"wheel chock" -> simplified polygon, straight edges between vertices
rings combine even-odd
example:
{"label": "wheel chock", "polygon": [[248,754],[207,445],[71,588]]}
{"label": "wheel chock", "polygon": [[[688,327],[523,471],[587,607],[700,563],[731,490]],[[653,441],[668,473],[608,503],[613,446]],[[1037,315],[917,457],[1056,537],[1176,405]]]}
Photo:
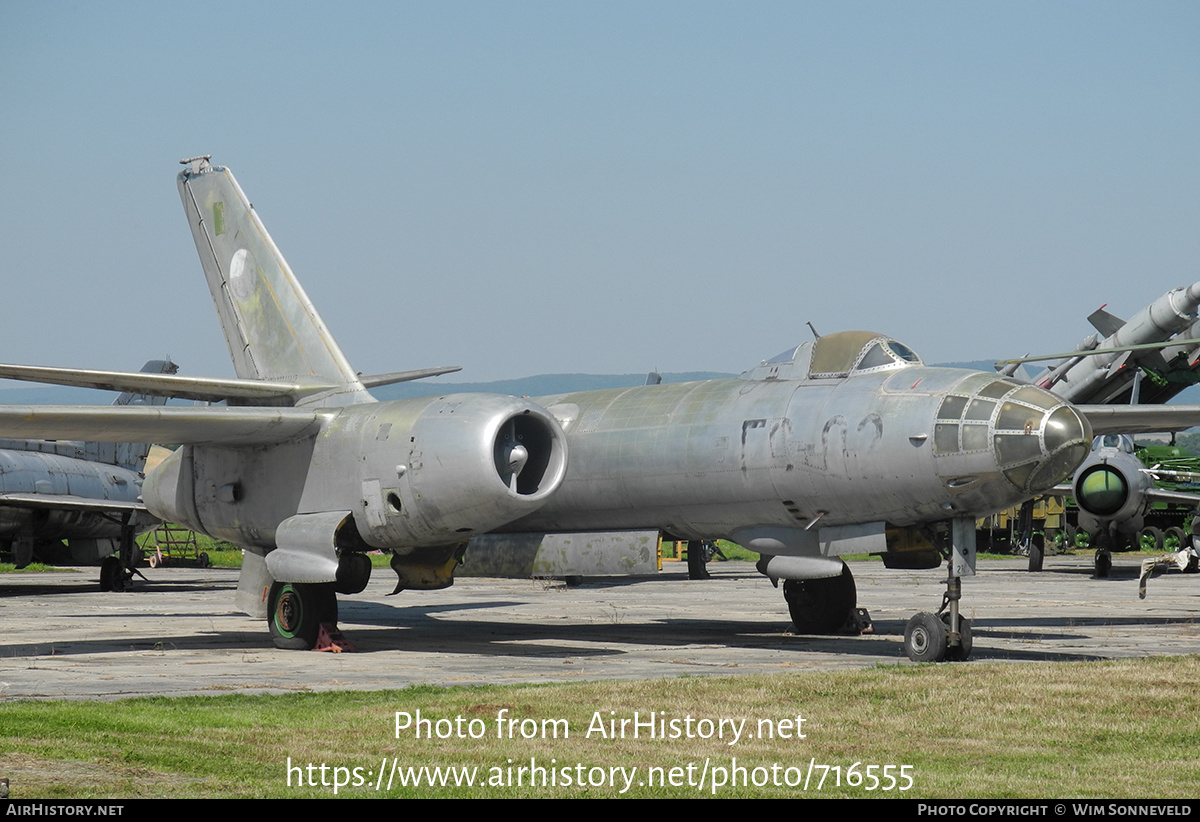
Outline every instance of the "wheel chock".
{"label": "wheel chock", "polygon": [[334,623],[321,623],[318,636],[314,650],[319,651],[327,651],[336,653],[356,651],[355,645],[346,638]]}

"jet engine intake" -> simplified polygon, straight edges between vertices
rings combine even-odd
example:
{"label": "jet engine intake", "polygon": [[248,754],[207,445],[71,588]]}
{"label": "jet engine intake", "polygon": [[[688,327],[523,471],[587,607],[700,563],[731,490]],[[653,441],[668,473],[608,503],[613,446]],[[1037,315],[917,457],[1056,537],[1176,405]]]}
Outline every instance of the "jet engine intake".
{"label": "jet engine intake", "polygon": [[[565,476],[567,461],[566,439],[560,425],[548,411],[526,400],[498,395],[447,395],[433,399],[410,420],[397,419],[388,438],[404,448],[403,456],[390,451],[391,457],[372,457],[365,466],[363,508],[354,516],[364,540],[378,547],[398,549],[451,544],[494,529],[537,510],[555,493]],[[363,446],[376,445],[375,454],[381,454],[376,441]],[[377,426],[364,427],[365,432],[375,431]]]}
{"label": "jet engine intake", "polygon": [[1079,507],[1093,516],[1102,518],[1123,519],[1134,512],[1124,510],[1134,507],[1137,501],[1133,498],[1128,480],[1118,468],[1106,463],[1100,463],[1081,471],[1075,485],[1074,496]]}

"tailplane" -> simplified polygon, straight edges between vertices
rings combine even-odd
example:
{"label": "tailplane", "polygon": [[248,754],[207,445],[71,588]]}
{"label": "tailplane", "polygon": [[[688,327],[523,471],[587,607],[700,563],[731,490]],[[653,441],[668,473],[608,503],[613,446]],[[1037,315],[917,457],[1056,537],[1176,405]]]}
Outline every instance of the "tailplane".
{"label": "tailplane", "polygon": [[329,387],[337,398],[329,403],[337,405],[373,401],[347,361],[228,168],[210,165],[207,156],[181,161],[189,167],[178,175],[178,187],[238,378],[250,380],[285,380]]}
{"label": "tailplane", "polygon": [[[125,468],[138,473],[142,472],[150,447],[149,443],[129,442],[101,442],[91,441],[0,438],[0,449],[15,451],[45,453]],[[164,396],[154,396],[140,393],[122,392],[114,402],[112,406],[163,406],[168,399]],[[169,360],[151,360],[144,365],[139,374],[144,375],[176,374],[178,366]],[[94,387],[112,387],[107,385]]]}

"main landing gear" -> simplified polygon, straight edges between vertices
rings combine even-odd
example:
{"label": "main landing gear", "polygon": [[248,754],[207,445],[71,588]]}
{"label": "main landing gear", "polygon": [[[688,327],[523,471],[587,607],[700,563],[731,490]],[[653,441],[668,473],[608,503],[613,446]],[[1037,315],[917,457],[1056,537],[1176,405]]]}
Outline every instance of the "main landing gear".
{"label": "main landing gear", "polygon": [[835,633],[853,617],[856,607],[856,588],[850,568],[843,562],[841,576],[820,579],[786,580],[783,585],[784,594],[795,629],[798,633],[821,634]]}
{"label": "main landing gear", "polygon": [[131,587],[134,574],[146,578],[136,567],[135,557],[136,545],[134,539],[134,530],[129,524],[132,515],[128,512],[123,515],[119,548],[117,553],[106,557],[102,562],[99,577],[100,589],[104,592],[121,592]]}
{"label": "main landing gear", "polygon": [[906,655],[915,662],[964,661],[970,656],[973,645],[970,621],[960,615],[961,576],[974,575],[976,562],[975,529],[974,520],[958,518],[951,522],[951,541],[946,592],[938,614],[918,613],[910,619],[906,626],[904,644]]}
{"label": "main landing gear", "polygon": [[310,650],[317,646],[322,628],[329,634],[335,633],[338,614],[337,602],[334,583],[285,583],[275,582],[271,585],[268,601],[268,622],[274,645],[278,648],[288,650]]}

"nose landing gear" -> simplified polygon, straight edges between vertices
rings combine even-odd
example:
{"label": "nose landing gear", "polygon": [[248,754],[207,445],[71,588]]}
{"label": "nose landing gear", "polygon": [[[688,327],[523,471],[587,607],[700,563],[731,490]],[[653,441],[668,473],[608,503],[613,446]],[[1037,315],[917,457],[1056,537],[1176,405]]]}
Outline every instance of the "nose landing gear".
{"label": "nose landing gear", "polygon": [[951,521],[950,547],[948,561],[947,588],[939,614],[919,613],[912,617],[906,625],[904,644],[906,654],[911,661],[918,662],[963,661],[969,657],[973,646],[973,639],[969,620],[961,616],[959,606],[961,598],[961,577],[974,575],[976,563],[975,525],[973,520],[960,517]]}

